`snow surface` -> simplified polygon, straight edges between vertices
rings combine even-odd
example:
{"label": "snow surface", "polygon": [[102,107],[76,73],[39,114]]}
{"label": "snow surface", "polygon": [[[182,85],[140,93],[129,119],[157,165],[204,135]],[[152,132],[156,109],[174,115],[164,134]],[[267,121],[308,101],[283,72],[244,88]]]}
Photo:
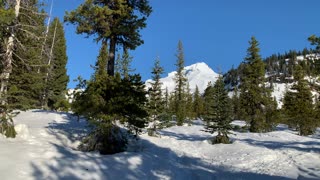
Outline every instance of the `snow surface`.
{"label": "snow surface", "polygon": [[[202,120],[194,121],[192,126],[172,127],[160,131],[161,138],[150,137],[146,134],[141,134],[141,139],[135,145],[131,144],[128,152],[119,153],[114,155],[101,155],[95,152],[86,153],[75,150],[79,143],[79,139],[87,133],[87,127],[85,121],[78,121],[70,115],[65,113],[49,112],[37,110],[22,112],[15,118],[16,129],[19,133],[17,139],[7,139],[0,136],[0,174],[2,180],[57,179],[148,179],[257,179],[320,179],[320,129],[314,136],[302,137],[289,130],[283,125],[279,126],[277,131],[263,134],[257,133],[241,133],[235,132],[231,137],[234,143],[225,145],[212,145],[206,140],[213,136],[203,131]],[[244,126],[244,121],[234,121],[235,125]]]}
{"label": "snow surface", "polygon": [[[207,86],[210,81],[213,85],[219,76],[219,74],[215,73],[207,64],[203,62],[200,62],[189,66],[184,67],[184,72],[188,80],[190,87],[191,92],[195,91],[196,86],[198,86],[200,93],[203,93]],[[175,86],[175,82],[174,78],[175,78],[176,71],[174,71],[170,73],[169,72],[167,77],[161,79],[162,84],[163,82],[162,89],[165,90],[167,86],[168,88],[169,93],[174,91]],[[147,89],[151,87],[150,82],[153,82],[149,78],[146,82]]]}

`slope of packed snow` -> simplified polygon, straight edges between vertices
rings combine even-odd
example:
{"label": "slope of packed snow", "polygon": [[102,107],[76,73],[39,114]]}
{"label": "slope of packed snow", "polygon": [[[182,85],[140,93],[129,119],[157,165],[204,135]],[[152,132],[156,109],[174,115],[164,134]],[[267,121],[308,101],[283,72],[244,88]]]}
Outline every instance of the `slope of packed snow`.
{"label": "slope of packed snow", "polygon": [[[206,63],[202,62],[187,66],[184,68],[184,72],[188,80],[190,86],[191,92],[195,91],[196,86],[198,86],[200,93],[204,92],[205,89],[210,81],[211,81],[213,85],[219,75],[219,74],[215,73]],[[169,72],[167,77],[161,79],[162,84],[163,83],[162,87],[164,90],[167,86],[169,92],[175,91],[174,90],[175,86],[175,82],[174,78],[175,78],[176,71],[174,71],[170,73]],[[151,87],[150,82],[152,82],[152,80],[147,80],[146,83],[147,88]]]}
{"label": "slope of packed snow", "polygon": [[[160,131],[161,138],[151,137],[145,134],[141,134],[141,140],[135,145],[130,145],[130,151],[113,155],[101,155],[95,152],[88,153],[80,152],[75,150],[80,138],[87,133],[85,121],[79,121],[68,114],[34,110],[21,113],[14,119],[17,125],[18,137],[14,139],[6,139],[1,135],[0,140],[0,172],[2,180],[57,179],[184,179],[307,179],[320,179],[320,133],[309,137],[302,137],[289,130],[284,126],[279,126],[277,131],[263,134],[257,133],[241,133],[235,132],[231,137],[234,143],[225,145],[212,145],[206,140],[213,136],[203,131],[202,121],[194,121],[193,126],[171,127]],[[236,125],[243,126],[244,122],[235,120]]]}

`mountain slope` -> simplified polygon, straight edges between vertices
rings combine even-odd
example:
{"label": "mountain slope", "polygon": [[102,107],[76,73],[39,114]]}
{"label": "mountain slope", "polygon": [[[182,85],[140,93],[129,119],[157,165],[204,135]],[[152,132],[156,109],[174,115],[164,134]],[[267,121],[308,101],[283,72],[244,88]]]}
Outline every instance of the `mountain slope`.
{"label": "mountain slope", "polygon": [[[197,84],[199,89],[200,93],[203,93],[207,86],[210,81],[213,85],[217,78],[218,78],[219,74],[215,73],[206,63],[202,62],[187,66],[184,68],[184,72],[188,80],[190,86],[191,92],[194,92]],[[174,71],[170,73],[169,72],[167,77],[162,78],[161,81],[163,83],[162,88],[164,91],[167,86],[169,93],[174,91],[175,86],[175,82],[174,78],[175,78],[176,71]],[[151,87],[150,82],[153,82],[149,78],[146,82],[147,89]]]}

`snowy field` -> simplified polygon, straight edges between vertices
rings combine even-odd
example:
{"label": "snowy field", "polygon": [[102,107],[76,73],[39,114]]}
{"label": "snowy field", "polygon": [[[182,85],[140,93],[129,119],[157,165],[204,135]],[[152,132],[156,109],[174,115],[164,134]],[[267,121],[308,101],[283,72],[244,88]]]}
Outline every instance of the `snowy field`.
{"label": "snowy field", "polygon": [[[302,137],[289,130],[284,126],[279,126],[277,131],[263,134],[257,133],[241,133],[235,132],[231,137],[234,144],[222,145],[211,145],[207,141],[212,135],[204,132],[201,121],[195,121],[192,126],[172,127],[161,131],[161,138],[150,137],[145,134],[141,135],[141,139],[138,144],[129,148],[129,152],[120,153],[115,155],[100,155],[96,153],[85,153],[74,150],[79,143],[79,139],[86,134],[86,122],[79,121],[67,114],[42,111],[27,111],[20,114],[15,118],[16,128],[19,133],[17,139],[8,139],[0,137],[0,180],[57,179],[64,179],[68,180],[77,179],[113,179],[117,180],[124,179],[214,179],[250,179],[254,180],[275,179],[320,179],[320,130],[312,137]],[[234,124],[243,125],[242,121],[235,121]]]}

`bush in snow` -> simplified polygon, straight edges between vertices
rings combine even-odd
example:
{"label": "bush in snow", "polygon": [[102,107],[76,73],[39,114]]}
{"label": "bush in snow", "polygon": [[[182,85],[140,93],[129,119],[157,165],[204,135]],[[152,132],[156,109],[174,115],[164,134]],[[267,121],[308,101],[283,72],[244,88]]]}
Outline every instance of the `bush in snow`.
{"label": "bush in snow", "polygon": [[82,151],[88,152],[93,151],[98,151],[102,154],[112,154],[122,152],[126,150],[127,140],[127,138],[124,132],[117,126],[110,124],[102,124],[92,132],[90,133],[88,137],[84,138],[82,142],[79,146],[78,149]]}
{"label": "bush in snow", "polygon": [[5,111],[3,111],[2,113],[1,111],[0,124],[0,134],[2,134],[9,138],[15,138],[16,136],[16,132],[14,128],[13,115]]}

